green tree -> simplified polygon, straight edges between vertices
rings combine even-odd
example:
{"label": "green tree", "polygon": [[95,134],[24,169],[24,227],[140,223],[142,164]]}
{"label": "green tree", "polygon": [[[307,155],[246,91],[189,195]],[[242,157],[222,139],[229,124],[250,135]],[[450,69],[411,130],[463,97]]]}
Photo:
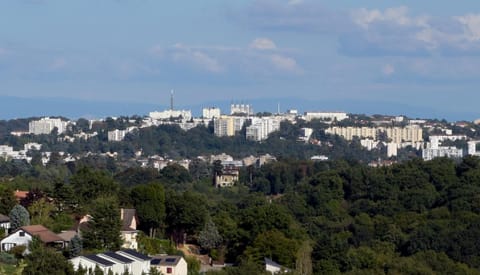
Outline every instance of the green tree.
{"label": "green tree", "polygon": [[46,274],[57,275],[74,274],[73,267],[69,261],[61,254],[50,248],[44,246],[39,239],[33,238],[31,243],[29,247],[30,253],[25,257],[25,261],[26,265],[21,274],[28,275],[42,275]]}
{"label": "green tree", "polygon": [[297,275],[309,275],[313,274],[312,258],[311,256],[313,250],[311,244],[310,246],[310,241],[304,241],[299,248],[297,252],[296,259],[296,268],[295,270]]}
{"label": "green tree", "polygon": [[90,214],[91,218],[88,222],[88,228],[83,233],[84,246],[91,249],[112,250],[119,249],[122,243],[120,232],[121,226],[120,213],[117,200],[113,197],[100,197],[92,202],[92,208]]}
{"label": "green tree", "polygon": [[197,258],[190,256],[186,256],[185,259],[187,263],[188,269],[188,275],[199,275],[200,273],[201,265],[200,261],[196,259]]}
{"label": "green tree", "polygon": [[253,261],[258,263],[262,263],[265,257],[270,258],[275,261],[287,267],[292,268],[295,266],[296,257],[298,246],[297,242],[293,240],[289,239],[281,232],[277,230],[272,230],[259,234],[255,240],[252,245],[245,250],[245,254],[250,261]]}
{"label": "green tree", "polygon": [[75,235],[70,241],[70,243],[68,249],[68,253],[70,258],[76,257],[76,256],[80,255],[81,252],[83,248],[83,243],[81,238],[77,235]]}
{"label": "green tree", "polygon": [[32,224],[36,224],[47,225],[52,223],[52,220],[51,215],[54,209],[54,205],[48,202],[47,202],[45,198],[43,198],[39,200],[34,202],[28,209],[31,217],[31,222]]}
{"label": "green tree", "polygon": [[200,196],[190,191],[187,191],[180,195],[173,192],[169,193],[167,197],[167,216],[166,220],[168,224],[170,233],[177,244],[185,241],[185,234],[191,234],[195,232],[204,225],[207,214],[206,201]]}
{"label": "green tree", "polygon": [[161,226],[164,222],[166,216],[165,207],[165,193],[164,189],[162,185],[158,183],[151,183],[147,185],[139,185],[133,188],[130,196],[138,215],[139,219],[142,221],[141,226],[149,229],[149,236],[152,237],[155,235],[155,230]]}
{"label": "green tree", "polygon": [[223,239],[221,235],[219,233],[217,228],[215,224],[212,220],[208,220],[203,229],[199,234],[198,237],[198,241],[202,248],[209,250],[216,248],[222,243]]}
{"label": "green tree", "polygon": [[8,214],[17,203],[14,194],[13,190],[5,185],[1,184],[0,185],[0,213],[2,214]]}
{"label": "green tree", "polygon": [[79,198],[80,203],[85,204],[92,201],[92,200],[102,196],[109,196],[116,195],[118,191],[118,184],[114,182],[113,178],[107,172],[103,171],[96,171],[91,169],[87,167],[83,167],[78,171],[71,177],[70,182],[72,184],[75,195]]}
{"label": "green tree", "polygon": [[30,225],[30,217],[28,211],[23,206],[16,204],[12,209],[9,214],[11,230],[15,230],[20,227],[28,225]]}

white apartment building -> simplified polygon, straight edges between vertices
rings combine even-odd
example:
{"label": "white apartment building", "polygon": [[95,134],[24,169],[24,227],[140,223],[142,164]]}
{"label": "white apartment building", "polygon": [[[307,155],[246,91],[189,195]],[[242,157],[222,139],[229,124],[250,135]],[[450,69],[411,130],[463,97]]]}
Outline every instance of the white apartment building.
{"label": "white apartment building", "polygon": [[314,119],[317,119],[329,121],[341,121],[345,119],[349,119],[347,113],[343,112],[305,112],[304,117],[305,121],[310,121]]}
{"label": "white apartment building", "polygon": [[209,119],[218,118],[221,116],[221,112],[220,108],[212,107],[208,107],[210,108],[203,108],[202,113],[202,117],[206,119]]}
{"label": "white apartment building", "polygon": [[444,147],[440,146],[437,148],[426,148],[422,150],[422,158],[426,161],[431,160],[437,157],[459,158],[463,158],[463,149],[459,149],[455,147]]}
{"label": "white apartment building", "polygon": [[440,136],[436,135],[437,136],[430,136],[429,139],[430,143],[430,147],[435,149],[440,147],[441,142],[442,142],[446,140],[454,141],[461,140],[466,140],[467,138],[467,136],[463,135],[444,135]]}
{"label": "white apartment building", "polygon": [[280,129],[280,119],[273,117],[266,117],[262,118],[254,118],[252,121],[252,125],[246,128],[246,139],[250,140],[259,141],[264,140],[268,138],[269,134]]}
{"label": "white apartment building", "polygon": [[305,142],[307,144],[310,139],[310,138],[313,133],[313,129],[311,128],[301,128],[299,139],[300,140]]}
{"label": "white apartment building", "polygon": [[251,105],[247,104],[231,104],[230,110],[230,114],[232,115],[237,114],[249,115],[253,115],[253,109]]}
{"label": "white apartment building", "polygon": [[476,140],[478,141],[469,141],[468,144],[468,154],[471,155],[476,156],[480,156],[480,152],[476,150],[477,144],[480,143],[480,141]]}
{"label": "white apartment building", "polygon": [[119,130],[117,129],[112,131],[108,131],[108,134],[107,134],[109,142],[122,141],[128,133],[132,132],[134,130],[138,128],[136,127],[130,127],[125,130]]}
{"label": "white apartment building", "polygon": [[386,132],[387,136],[391,141],[392,142],[399,144],[403,142],[419,142],[423,141],[423,131],[421,127],[416,125],[408,125],[410,126],[402,127],[396,127],[384,128],[381,130]]}
{"label": "white apartment building", "polygon": [[376,128],[372,127],[331,127],[326,130],[326,133],[341,136],[347,140],[351,140],[355,137],[362,138],[371,138],[376,140],[379,133],[381,132],[385,132],[388,139],[395,143],[399,144],[405,142],[412,142],[414,143],[423,141],[423,131],[421,127],[414,125],[403,127],[391,127],[387,128],[381,127]]}
{"label": "white apartment building", "polygon": [[67,129],[68,122],[62,120],[58,118],[52,118],[46,117],[44,118],[39,119],[41,120],[33,121],[29,122],[29,133],[36,135],[45,134],[49,134],[56,128],[58,129],[58,133],[62,133],[66,131]]}
{"label": "white apartment building", "polygon": [[398,144],[393,142],[391,142],[387,144],[387,157],[396,157],[398,153]]}
{"label": "white apartment building", "polygon": [[366,138],[367,139],[372,139],[376,140],[377,136],[378,128],[366,127],[331,127],[324,131],[328,134],[337,135],[341,136],[347,140],[351,141],[355,137],[357,137],[362,139]]}
{"label": "white apartment building", "polygon": [[156,120],[167,120],[171,118],[180,118],[180,117],[184,120],[189,120],[193,117],[190,110],[166,110],[162,112],[155,111],[149,113],[149,117]]}

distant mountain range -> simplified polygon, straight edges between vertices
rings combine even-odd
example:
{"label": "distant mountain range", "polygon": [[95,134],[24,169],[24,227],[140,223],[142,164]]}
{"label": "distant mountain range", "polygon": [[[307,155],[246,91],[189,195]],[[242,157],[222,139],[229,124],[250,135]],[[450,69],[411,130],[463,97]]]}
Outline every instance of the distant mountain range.
{"label": "distant mountain range", "polygon": [[[62,116],[74,119],[79,118],[100,118],[110,116],[117,116],[146,115],[151,111],[160,111],[166,109],[166,105],[162,106],[153,104],[141,103],[94,101],[64,98],[25,98],[9,96],[0,96],[0,119],[5,119],[47,116]],[[277,112],[278,104],[282,113],[288,109],[295,109],[300,112],[309,111],[344,111],[348,113],[367,114],[404,115],[414,118],[432,118],[445,119],[449,121],[466,120],[470,121],[480,117],[480,113],[466,112],[461,110],[455,111],[446,111],[427,107],[413,106],[391,102],[343,100],[310,100],[291,97],[293,98],[274,98],[254,99],[244,102],[252,105],[255,112]],[[195,116],[199,116],[203,107],[219,107],[225,113],[229,113],[230,101],[207,101],[195,105],[177,106],[178,109],[190,109]]]}

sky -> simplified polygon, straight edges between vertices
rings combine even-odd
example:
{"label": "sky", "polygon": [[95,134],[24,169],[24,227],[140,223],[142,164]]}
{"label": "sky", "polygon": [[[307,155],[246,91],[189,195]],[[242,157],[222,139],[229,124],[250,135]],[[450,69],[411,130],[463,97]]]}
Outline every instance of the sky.
{"label": "sky", "polygon": [[289,98],[318,103],[318,110],[335,110],[343,106],[332,102],[357,102],[365,114],[395,106],[404,106],[405,115],[411,110],[426,110],[425,115],[445,112],[446,117],[472,119],[480,117],[480,0],[443,1],[405,1],[351,0],[333,1],[311,0],[208,0],[197,1],[119,0],[0,0],[0,109],[12,108],[12,101],[8,100],[9,106],[2,106],[1,97],[10,97],[33,100],[60,99],[82,102],[108,102],[112,104],[143,104],[167,106],[171,89],[175,89],[175,101],[177,106],[189,106],[221,101],[251,101],[272,99],[272,108],[276,109],[276,102],[283,98],[285,107],[301,109],[301,106],[288,106]]}

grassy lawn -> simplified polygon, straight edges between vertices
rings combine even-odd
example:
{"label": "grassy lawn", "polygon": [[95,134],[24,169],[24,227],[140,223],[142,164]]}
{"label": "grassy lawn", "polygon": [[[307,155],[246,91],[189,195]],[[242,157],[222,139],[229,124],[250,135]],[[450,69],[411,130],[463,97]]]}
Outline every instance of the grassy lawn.
{"label": "grassy lawn", "polygon": [[11,265],[0,263],[0,275],[13,275],[17,274],[20,275],[23,269],[24,265],[22,264],[18,267],[14,265]]}

